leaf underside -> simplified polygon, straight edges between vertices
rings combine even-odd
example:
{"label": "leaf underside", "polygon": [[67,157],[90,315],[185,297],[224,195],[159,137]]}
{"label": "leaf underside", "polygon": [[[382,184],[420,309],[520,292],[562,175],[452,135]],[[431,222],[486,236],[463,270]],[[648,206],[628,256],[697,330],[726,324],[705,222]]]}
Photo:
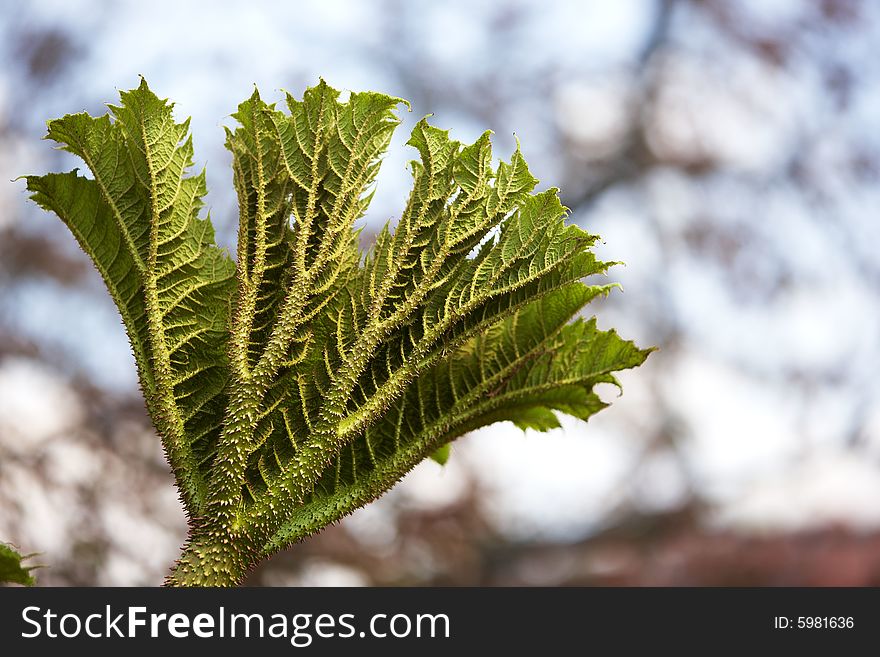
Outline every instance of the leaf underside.
{"label": "leaf underside", "polygon": [[50,122],[48,137],[85,161],[90,177],[74,172],[26,177],[33,200],[62,219],[98,268],[120,312],[131,343],[148,409],[161,437],[188,512],[196,518],[217,519],[230,533],[251,536],[263,556],[317,530],[382,494],[425,457],[449,458],[448,445],[465,432],[503,420],[541,432],[559,426],[556,412],[586,419],[607,405],[592,392],[596,383],[616,383],[614,372],[642,364],[648,352],[578,316],[582,307],[613,287],[582,282],[609,269],[589,251],[597,238],[568,223],[555,188],[539,193],[520,151],[494,166],[489,133],[465,146],[422,119],[407,142],[419,155],[411,164],[413,188],[395,226],[385,225],[366,254],[359,251],[356,223],[366,212],[381,159],[399,122],[395,112],[403,100],[375,93],[351,93],[346,99],[322,81],[298,99],[287,95],[285,111],[263,101],[256,91],[232,114],[238,125],[226,131],[239,205],[239,242],[235,260],[215,245],[210,218],[200,216],[205,188],[204,172],[192,173],[193,149],[187,122],[174,123],[171,104],[156,97],[143,81],[103,117],[74,114]]}

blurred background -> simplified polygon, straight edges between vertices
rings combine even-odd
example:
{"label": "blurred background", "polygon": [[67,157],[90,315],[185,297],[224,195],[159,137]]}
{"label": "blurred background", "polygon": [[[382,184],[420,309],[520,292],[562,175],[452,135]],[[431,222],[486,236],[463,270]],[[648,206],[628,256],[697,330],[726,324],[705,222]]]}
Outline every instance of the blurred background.
{"label": "blurred background", "polygon": [[83,109],[98,115],[143,73],[156,93],[175,100],[178,119],[191,114],[198,166],[207,165],[211,214],[223,245],[233,246],[237,213],[221,126],[256,83],[267,100],[301,92],[321,76],[339,89],[384,91],[413,101],[382,168],[364,239],[401,210],[408,190],[408,129],[424,114],[465,142],[492,128],[497,154],[507,157],[517,136],[542,187],[559,186],[573,221],[602,236],[600,256],[628,263],[612,271],[625,290],[587,309],[643,346],[661,347],[642,368],[622,375],[624,394],[588,424],[564,419],[562,429],[540,435],[501,423],[459,440],[446,467],[425,461],[385,498],[264,564],[247,581],[254,585],[880,585],[880,210],[880,3],[854,0],[706,0],[366,2],[43,2],[0,1],[0,539],[40,555],[39,583],[59,585],[159,584],[185,538],[185,519],[138,392],[134,365],[119,318],[96,273],[60,221],[29,204],[19,174],[66,170],[81,165],[41,140],[47,119]]}

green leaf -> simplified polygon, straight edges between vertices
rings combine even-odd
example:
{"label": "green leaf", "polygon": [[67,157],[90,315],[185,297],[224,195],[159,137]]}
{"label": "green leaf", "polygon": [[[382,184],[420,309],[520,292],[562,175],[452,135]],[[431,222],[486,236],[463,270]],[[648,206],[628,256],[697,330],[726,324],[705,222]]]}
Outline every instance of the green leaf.
{"label": "green leaf", "polygon": [[35,566],[23,566],[22,561],[34,555],[22,555],[18,552],[10,545],[0,542],[0,583],[9,583],[20,584],[26,586],[32,586],[36,583],[34,577],[29,573],[37,567]]}
{"label": "green leaf", "polygon": [[542,406],[527,406],[522,408],[512,408],[507,411],[506,417],[522,430],[532,429],[538,431],[545,431],[556,428],[561,426],[557,417],[550,409]]}
{"label": "green leaf", "polygon": [[359,251],[357,222],[367,211],[379,167],[399,120],[395,113],[404,100],[372,92],[342,94],[322,81],[298,99],[287,94],[286,111],[264,101],[256,90],[240,105],[226,134],[239,206],[239,237],[235,263],[214,244],[210,220],[199,216],[205,174],[191,175],[192,147],[187,123],[174,123],[170,106],[142,84],[106,116],[70,115],[49,124],[49,137],[84,160],[92,176],[69,173],[27,177],[28,187],[37,203],[58,214],[94,261],[120,311],[133,348],[149,410],[163,441],[192,519],[190,540],[168,582],[178,584],[231,584],[261,559],[378,497],[424,458],[447,459],[451,442],[471,430],[503,420],[542,432],[559,426],[560,412],[586,420],[607,405],[592,390],[597,383],[616,383],[614,372],[641,364],[649,352],[579,316],[583,307],[615,286],[591,282],[615,263],[599,262],[590,249],[598,238],[569,223],[555,188],[533,194],[537,182],[519,149],[495,166],[489,130],[467,146],[421,119],[407,141],[418,155],[411,165],[413,187],[396,223],[388,222],[366,254]]}
{"label": "green leaf", "polygon": [[49,123],[48,137],[84,160],[94,177],[88,179],[75,172],[26,177],[34,201],[57,214],[68,226],[103,277],[121,315],[133,349],[149,411],[160,434],[190,513],[198,513],[204,504],[206,483],[198,465],[212,454],[220,425],[228,370],[226,347],[229,299],[232,294],[234,263],[215,245],[211,220],[197,216],[206,192],[204,172],[189,176],[193,152],[187,121],[174,124],[171,105],[155,96],[143,81],[138,89],[121,93],[122,105],[110,107],[114,115],[93,118],[86,114],[69,115]]}
{"label": "green leaf", "polygon": [[431,453],[430,458],[440,465],[445,465],[449,460],[451,453],[451,444],[448,443],[439,447]]}
{"label": "green leaf", "polygon": [[597,294],[597,289],[577,283],[561,289],[530,304],[469,341],[415,380],[383,417],[359,436],[326,472],[305,505],[297,509],[266,546],[269,552],[311,533],[311,527],[329,523],[376,498],[433,451],[472,430],[505,420],[543,431],[558,426],[553,411],[565,413],[585,420],[607,406],[592,390],[597,383],[617,383],[612,372],[639,366],[650,353],[619,337],[615,332],[598,330],[595,320],[567,322],[578,309]]}

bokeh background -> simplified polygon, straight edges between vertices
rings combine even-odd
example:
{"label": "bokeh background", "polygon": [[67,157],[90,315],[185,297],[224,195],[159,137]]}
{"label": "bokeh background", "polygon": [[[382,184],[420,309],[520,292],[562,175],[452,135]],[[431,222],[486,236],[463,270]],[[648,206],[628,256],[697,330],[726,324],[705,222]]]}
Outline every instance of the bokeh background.
{"label": "bokeh background", "polygon": [[134,366],[118,316],[90,264],[61,223],[29,203],[18,175],[73,168],[79,164],[41,140],[47,119],[83,109],[97,115],[142,73],[156,92],[175,100],[179,118],[191,114],[198,164],[207,165],[210,209],[223,245],[233,245],[236,210],[221,127],[256,82],[266,99],[300,92],[321,76],[339,89],[384,91],[413,101],[382,168],[364,239],[402,208],[408,186],[406,135],[424,114],[465,142],[492,128],[497,152],[506,157],[517,135],[541,186],[559,185],[573,221],[603,237],[599,255],[628,263],[612,272],[626,289],[587,310],[641,344],[661,347],[640,370],[622,375],[624,394],[588,424],[566,420],[560,430],[538,435],[501,423],[460,440],[445,468],[426,461],[380,501],[266,563],[248,579],[254,585],[576,584],[671,585],[880,585],[880,87],[880,2],[850,0],[405,1],[217,2],[0,1],[0,538],[41,556],[40,583],[60,585],[159,584],[185,536],[185,520],[137,389]]}

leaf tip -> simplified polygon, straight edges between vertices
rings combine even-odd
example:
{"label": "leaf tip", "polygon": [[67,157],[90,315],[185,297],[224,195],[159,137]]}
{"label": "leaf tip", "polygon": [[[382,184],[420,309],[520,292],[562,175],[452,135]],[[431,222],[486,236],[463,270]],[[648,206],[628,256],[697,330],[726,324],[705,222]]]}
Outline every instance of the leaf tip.
{"label": "leaf tip", "polygon": [[446,443],[431,453],[430,458],[443,467],[449,460],[451,453],[451,443]]}

